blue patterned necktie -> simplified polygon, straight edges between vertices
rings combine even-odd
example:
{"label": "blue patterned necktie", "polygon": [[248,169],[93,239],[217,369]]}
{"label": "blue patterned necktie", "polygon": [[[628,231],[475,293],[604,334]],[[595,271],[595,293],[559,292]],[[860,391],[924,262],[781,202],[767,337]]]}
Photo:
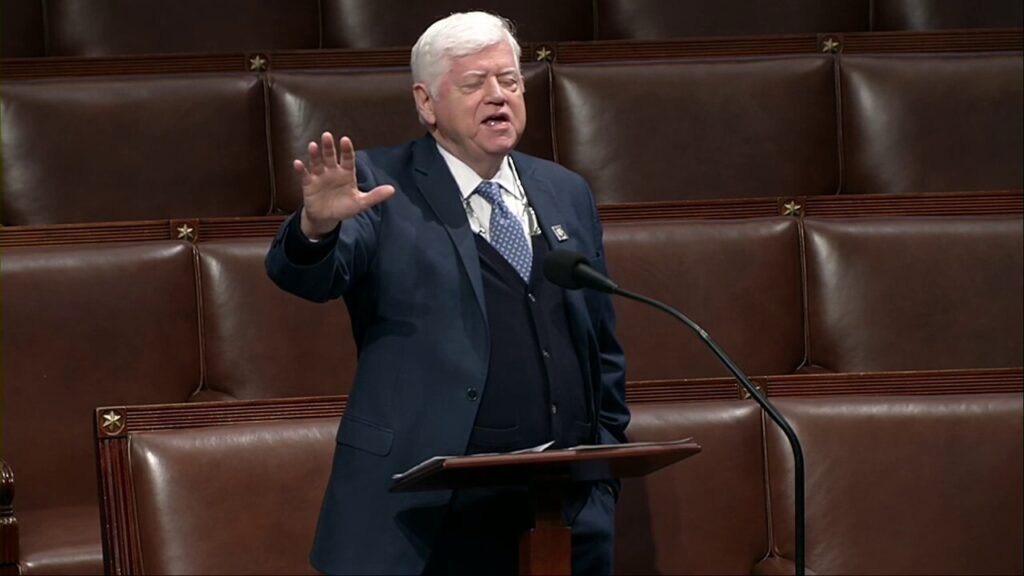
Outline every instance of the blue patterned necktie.
{"label": "blue patterned necktie", "polygon": [[500,185],[496,182],[484,180],[480,183],[474,191],[491,204],[489,242],[513,267],[528,284],[532,259],[531,249],[520,222],[511,211],[503,199]]}

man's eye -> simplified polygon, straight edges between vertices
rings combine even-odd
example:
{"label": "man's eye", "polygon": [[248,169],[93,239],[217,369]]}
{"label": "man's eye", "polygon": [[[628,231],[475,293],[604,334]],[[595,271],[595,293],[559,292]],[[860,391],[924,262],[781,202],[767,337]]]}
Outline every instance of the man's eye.
{"label": "man's eye", "polygon": [[518,89],[519,83],[519,79],[516,77],[503,77],[499,79],[499,84],[504,88],[510,90],[514,90]]}

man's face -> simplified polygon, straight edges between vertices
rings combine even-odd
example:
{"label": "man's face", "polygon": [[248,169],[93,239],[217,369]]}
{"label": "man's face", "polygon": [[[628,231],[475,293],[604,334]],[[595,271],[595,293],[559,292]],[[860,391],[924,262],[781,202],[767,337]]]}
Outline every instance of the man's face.
{"label": "man's face", "polygon": [[452,60],[448,73],[439,82],[436,98],[432,98],[424,86],[418,84],[414,91],[421,114],[426,122],[434,127],[435,138],[450,152],[478,172],[492,172],[481,176],[487,178],[493,175],[504,156],[516,146],[526,125],[526,114],[522,83],[513,48],[505,42],[488,47],[477,53]]}

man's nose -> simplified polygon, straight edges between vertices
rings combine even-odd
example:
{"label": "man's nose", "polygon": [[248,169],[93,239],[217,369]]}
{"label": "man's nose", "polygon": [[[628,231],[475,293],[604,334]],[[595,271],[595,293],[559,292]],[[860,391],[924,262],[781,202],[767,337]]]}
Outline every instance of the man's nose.
{"label": "man's nose", "polygon": [[485,82],[485,96],[488,102],[504,103],[506,97],[503,89],[497,77],[495,76],[488,76]]}

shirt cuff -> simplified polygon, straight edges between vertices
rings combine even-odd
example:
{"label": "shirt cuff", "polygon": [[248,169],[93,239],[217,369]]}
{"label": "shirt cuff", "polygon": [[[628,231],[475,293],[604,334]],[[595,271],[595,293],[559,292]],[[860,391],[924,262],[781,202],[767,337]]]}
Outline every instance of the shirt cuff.
{"label": "shirt cuff", "polygon": [[340,223],[319,241],[312,241],[301,230],[300,218],[297,214],[290,222],[284,238],[285,250],[288,260],[294,264],[302,266],[309,266],[319,263],[333,251],[337,243]]}

